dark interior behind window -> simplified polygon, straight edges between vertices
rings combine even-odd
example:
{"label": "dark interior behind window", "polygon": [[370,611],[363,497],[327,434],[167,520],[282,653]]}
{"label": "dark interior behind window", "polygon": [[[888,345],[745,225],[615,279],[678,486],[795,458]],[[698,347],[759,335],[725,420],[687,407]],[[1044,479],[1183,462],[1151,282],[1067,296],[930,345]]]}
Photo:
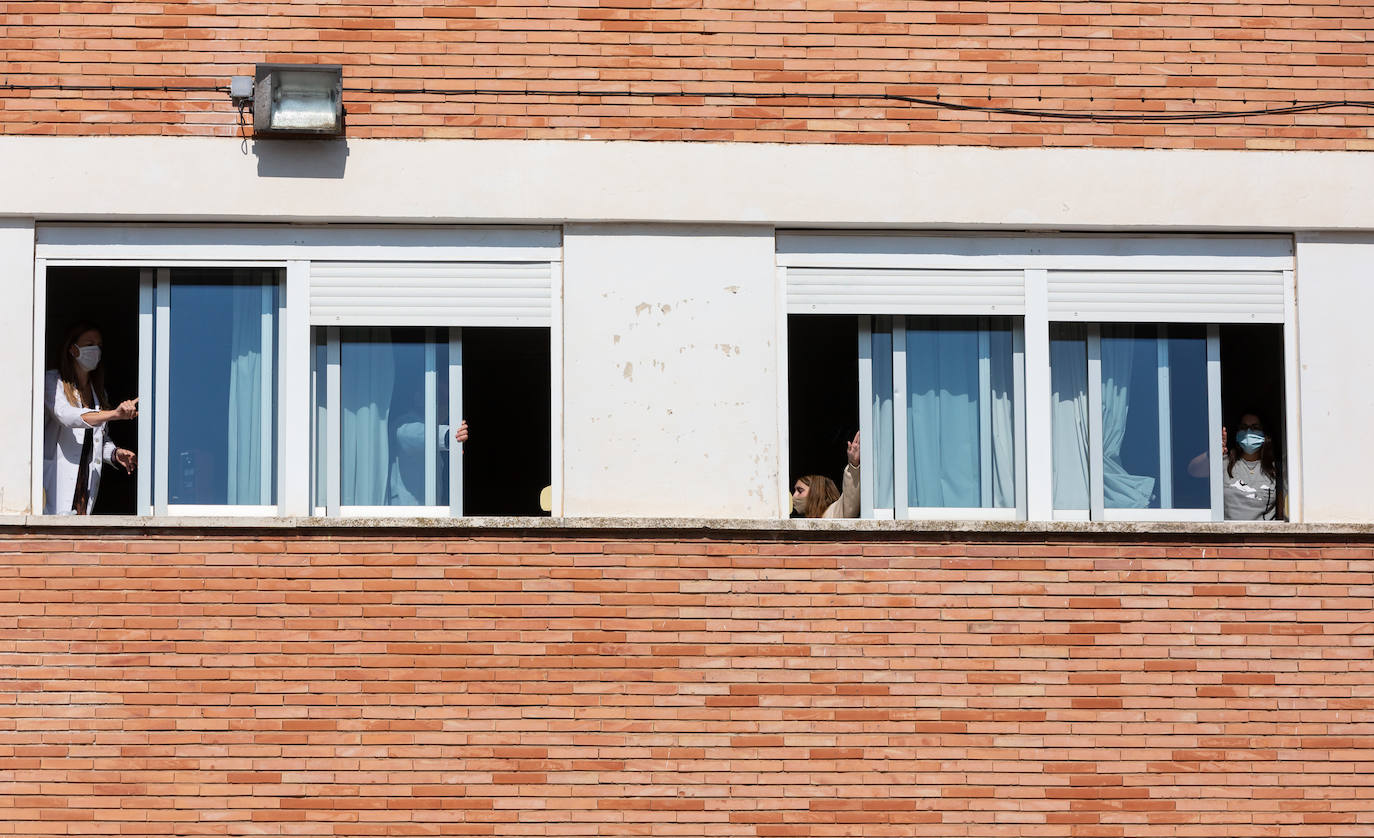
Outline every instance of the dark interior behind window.
{"label": "dark interior behind window", "polygon": [[[47,303],[45,315],[46,370],[56,368],[60,346],[69,328],[79,321],[91,322],[101,330],[103,343],[102,363],[108,397],[113,403],[138,396],[139,337],[138,322],[140,269],[134,268],[94,267],[52,267],[47,272]],[[93,514],[135,514],[137,507],[137,479],[118,468],[103,469]],[[138,420],[111,423],[109,434],[118,446],[137,450]]]}
{"label": "dark interior behind window", "polygon": [[789,488],[801,475],[824,474],[840,485],[846,461],[846,444],[853,439],[859,425],[858,317],[850,315],[790,315],[788,319],[788,340]]}

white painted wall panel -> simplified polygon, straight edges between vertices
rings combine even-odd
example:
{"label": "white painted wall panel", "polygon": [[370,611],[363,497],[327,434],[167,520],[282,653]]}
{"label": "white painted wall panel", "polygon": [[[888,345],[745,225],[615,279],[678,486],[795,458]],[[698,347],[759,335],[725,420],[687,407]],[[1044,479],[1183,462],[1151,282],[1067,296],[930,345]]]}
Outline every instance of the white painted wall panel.
{"label": "white painted wall panel", "polygon": [[1374,446],[1366,441],[1367,429],[1374,426],[1374,333],[1365,318],[1374,308],[1374,234],[1346,235],[1300,235],[1297,240],[1297,276],[1298,346],[1303,508],[1306,522],[1374,522]]}
{"label": "white painted wall panel", "polygon": [[563,420],[565,508],[566,515],[756,517],[778,517],[779,453],[776,327],[778,321],[773,234],[768,227],[740,227],[576,224],[567,226],[564,239],[565,363]]}
{"label": "white painted wall panel", "polygon": [[35,391],[33,357],[34,327],[34,223],[26,219],[0,219],[0,292],[5,303],[0,308],[0,357],[5,360],[0,366],[0,391],[12,396],[0,401],[0,513],[21,513],[29,510],[31,490],[30,462],[34,448],[33,441],[34,417],[39,409],[35,404],[43,395]]}

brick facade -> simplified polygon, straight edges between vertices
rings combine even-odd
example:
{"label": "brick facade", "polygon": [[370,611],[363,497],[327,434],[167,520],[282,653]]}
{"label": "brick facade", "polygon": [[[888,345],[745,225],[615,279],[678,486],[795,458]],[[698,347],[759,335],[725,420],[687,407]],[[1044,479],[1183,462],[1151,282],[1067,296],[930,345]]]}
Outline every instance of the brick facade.
{"label": "brick facade", "polygon": [[865,536],[536,535],[528,537],[191,532],[137,537],[113,530],[95,537],[11,533],[0,542],[0,834],[911,836],[1349,836],[1374,834],[1374,633],[1374,540],[1290,535],[1256,538],[1072,535]]}
{"label": "brick facade", "polygon": [[[0,2],[0,134],[233,135],[237,116],[224,93],[4,89],[4,85],[221,87],[262,60],[343,63],[351,137],[677,140],[1007,146],[1359,150],[1374,147],[1374,114],[1350,109],[1222,122],[1131,125],[1049,121],[862,99],[864,95],[899,94],[978,105],[1112,113],[1235,110],[1317,101],[1371,99],[1371,5],[1358,3],[1211,4],[1058,2],[858,2],[854,0],[686,0],[571,0],[554,4],[441,2],[405,4]],[[628,88],[656,92],[798,93],[798,99],[699,99],[529,95],[525,91],[614,91]],[[501,90],[501,95],[415,95],[397,89],[452,90]],[[856,97],[838,100],[804,98],[835,93]]]}

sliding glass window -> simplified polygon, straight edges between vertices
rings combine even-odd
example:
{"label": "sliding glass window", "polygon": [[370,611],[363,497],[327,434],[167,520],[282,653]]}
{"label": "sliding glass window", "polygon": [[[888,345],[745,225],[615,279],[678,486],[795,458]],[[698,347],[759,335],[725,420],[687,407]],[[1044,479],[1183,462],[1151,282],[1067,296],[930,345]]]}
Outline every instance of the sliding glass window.
{"label": "sliding glass window", "polygon": [[228,513],[276,514],[278,501],[280,291],[281,270],[257,268],[164,268],[143,271],[144,350],[153,361],[150,377],[142,377],[140,410],[156,419],[141,427],[142,471],[139,497],[150,498],[150,511],[175,514]]}
{"label": "sliding glass window", "polygon": [[860,355],[870,354],[867,421],[873,435],[874,514],[882,517],[954,517],[1013,518],[1018,516],[1018,464],[1023,435],[1023,356],[1019,324],[1006,317],[862,317]]}
{"label": "sliding glass window", "polygon": [[1084,325],[1054,324],[1051,335],[1054,506],[1058,517],[1108,519],[1210,520],[1220,512],[1205,455],[1220,434],[1220,380],[1216,327],[1189,325],[1092,324]]}
{"label": "sliding glass window", "polygon": [[315,490],[316,503],[335,514],[387,514],[448,515],[454,510],[455,482],[462,474],[450,416],[460,409],[449,396],[461,393],[450,381],[460,375],[461,329],[370,327],[317,329],[316,352]]}

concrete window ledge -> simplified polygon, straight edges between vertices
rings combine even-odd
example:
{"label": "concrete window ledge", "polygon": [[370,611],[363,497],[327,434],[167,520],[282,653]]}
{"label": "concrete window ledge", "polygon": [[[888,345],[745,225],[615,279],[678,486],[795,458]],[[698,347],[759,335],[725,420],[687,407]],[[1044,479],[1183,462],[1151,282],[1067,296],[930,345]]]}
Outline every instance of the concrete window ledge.
{"label": "concrete window ledge", "polygon": [[172,533],[194,531],[217,532],[261,532],[355,536],[402,533],[432,536],[496,535],[525,536],[575,536],[593,533],[634,537],[652,534],[685,537],[719,535],[759,538],[927,537],[944,534],[999,536],[1130,536],[1203,536],[1209,539],[1304,536],[1374,538],[1374,523],[1198,522],[1016,522],[671,518],[568,517],[364,518],[282,517],[209,517],[49,516],[0,516],[0,536],[92,533]]}

